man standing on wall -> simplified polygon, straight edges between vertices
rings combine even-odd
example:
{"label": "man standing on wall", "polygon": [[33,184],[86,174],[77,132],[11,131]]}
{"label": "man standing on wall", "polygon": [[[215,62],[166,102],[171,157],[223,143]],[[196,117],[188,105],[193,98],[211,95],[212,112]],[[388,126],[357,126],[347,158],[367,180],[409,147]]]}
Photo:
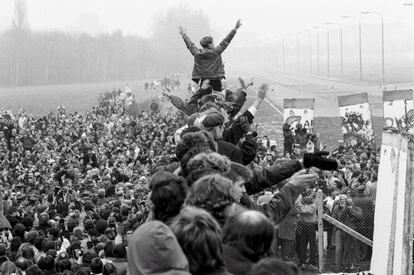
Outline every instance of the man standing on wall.
{"label": "man standing on wall", "polygon": [[211,36],[207,36],[201,39],[200,42],[202,49],[197,48],[188,36],[182,26],[178,27],[179,32],[184,40],[188,49],[194,57],[194,64],[192,76],[192,80],[200,85],[206,79],[210,79],[210,84],[215,91],[222,91],[221,81],[225,76],[224,66],[222,61],[221,54],[227,47],[235,35],[237,30],[241,25],[241,20],[239,19],[235,26],[222,42],[216,47],[214,47],[213,39]]}

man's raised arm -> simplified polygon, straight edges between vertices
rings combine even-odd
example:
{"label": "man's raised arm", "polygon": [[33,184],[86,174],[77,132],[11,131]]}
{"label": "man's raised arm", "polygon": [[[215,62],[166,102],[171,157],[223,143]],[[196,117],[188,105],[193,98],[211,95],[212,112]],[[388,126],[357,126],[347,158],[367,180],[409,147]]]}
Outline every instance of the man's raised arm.
{"label": "man's raised arm", "polygon": [[241,25],[241,20],[239,19],[236,23],[235,27],[231,30],[231,31],[223,40],[218,46],[214,48],[214,50],[217,54],[221,54],[228,46],[235,35],[237,30]]}
{"label": "man's raised arm", "polygon": [[196,55],[199,50],[191,40],[187,34],[182,26],[178,26],[178,28],[179,32],[183,39],[186,45],[190,52],[193,56]]}

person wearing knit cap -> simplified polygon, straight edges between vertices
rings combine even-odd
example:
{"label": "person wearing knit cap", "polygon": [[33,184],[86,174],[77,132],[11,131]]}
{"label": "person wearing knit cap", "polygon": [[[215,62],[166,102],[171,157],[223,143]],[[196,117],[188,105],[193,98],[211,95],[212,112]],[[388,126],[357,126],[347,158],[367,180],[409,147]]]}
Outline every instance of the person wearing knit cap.
{"label": "person wearing knit cap", "polygon": [[174,234],[168,226],[159,221],[150,221],[140,226],[132,235],[128,245],[127,252],[128,263],[127,274],[130,275],[144,275],[148,274],[169,275],[190,275],[189,270],[189,264],[187,259]]}

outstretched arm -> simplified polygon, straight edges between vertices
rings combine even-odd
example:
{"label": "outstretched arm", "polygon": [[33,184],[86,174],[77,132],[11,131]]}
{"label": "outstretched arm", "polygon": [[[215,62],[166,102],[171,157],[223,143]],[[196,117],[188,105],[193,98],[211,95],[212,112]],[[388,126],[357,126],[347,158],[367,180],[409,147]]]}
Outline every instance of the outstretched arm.
{"label": "outstretched arm", "polygon": [[239,19],[236,23],[235,27],[231,30],[231,31],[223,40],[218,46],[214,48],[214,50],[217,54],[221,54],[228,46],[235,35],[237,30],[241,25],[241,20]]}
{"label": "outstretched arm", "polygon": [[198,50],[199,50],[191,40],[187,34],[182,26],[178,26],[178,28],[179,32],[183,39],[186,45],[190,52],[193,56],[197,54]]}

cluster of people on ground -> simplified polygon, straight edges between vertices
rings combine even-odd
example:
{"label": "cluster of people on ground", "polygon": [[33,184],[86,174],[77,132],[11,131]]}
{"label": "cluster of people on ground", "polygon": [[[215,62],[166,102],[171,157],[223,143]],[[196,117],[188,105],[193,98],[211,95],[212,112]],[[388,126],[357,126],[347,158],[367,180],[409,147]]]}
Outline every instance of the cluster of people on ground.
{"label": "cluster of people on ground", "polygon": [[151,91],[161,89],[175,90],[179,89],[181,84],[180,81],[178,74],[175,74],[170,77],[165,77],[161,79],[154,80],[150,82],[145,82],[144,85],[144,89],[147,91]]}
{"label": "cluster of people on ground", "polygon": [[[368,198],[375,197],[374,173],[367,173],[375,170],[375,150],[370,147],[360,149],[340,146],[335,156],[324,151],[300,150],[296,153],[280,154],[276,147],[266,146],[258,137],[254,124],[255,116],[269,89],[265,83],[259,87],[253,104],[245,106],[248,86],[240,78],[240,88],[235,91],[225,88],[224,73],[221,55],[241,25],[239,20],[228,36],[216,48],[210,35],[200,41],[203,49],[197,49],[180,26],[179,31],[195,60],[193,76],[199,87],[188,99],[179,98],[166,90],[164,94],[177,108],[177,112],[131,111],[134,99],[130,91],[114,91],[100,96],[98,105],[85,112],[67,112],[63,106],[46,116],[29,115],[21,108],[16,116],[2,115],[0,122],[0,230],[0,275],[19,274],[33,275],[54,274],[99,275],[113,274],[145,275],[149,274],[238,275],[300,274],[300,269],[316,269],[315,232],[315,189],[323,189],[326,212],[349,226],[357,227],[364,214],[351,194],[363,186]],[[352,251],[348,250],[346,237],[331,228],[329,248],[334,246],[341,260]]]}

